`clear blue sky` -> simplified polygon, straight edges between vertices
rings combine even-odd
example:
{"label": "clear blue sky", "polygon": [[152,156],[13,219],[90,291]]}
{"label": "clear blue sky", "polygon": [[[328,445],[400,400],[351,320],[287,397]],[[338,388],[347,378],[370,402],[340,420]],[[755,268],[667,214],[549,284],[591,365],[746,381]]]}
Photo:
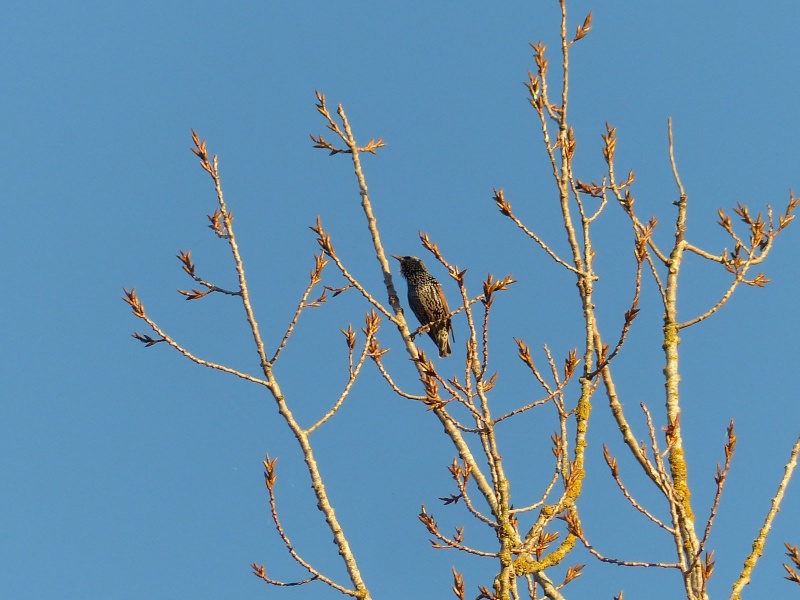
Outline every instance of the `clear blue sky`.
{"label": "clear blue sky", "polygon": [[[239,304],[221,295],[188,304],[173,290],[191,285],[174,256],[190,249],[203,277],[234,288],[229,252],[205,227],[215,204],[211,183],[189,151],[193,127],[218,155],[260,322],[274,347],[288,321],[312,267],[316,243],[308,227],[319,213],[343,259],[374,290],[381,288],[348,159],[312,149],[308,134],[325,130],[313,104],[315,88],[345,106],[359,140],[383,137],[388,146],[363,164],[388,252],[424,255],[416,231],[428,231],[451,261],[466,269],[474,294],[487,271],[521,280],[496,306],[493,355],[501,375],[498,406],[513,407],[539,394],[517,360],[512,336],[523,337],[537,353],[546,342],[560,358],[578,343],[574,281],[519,235],[491,202],[492,187],[502,187],[529,226],[563,248],[548,168],[522,82],[534,65],[528,43],[543,39],[556,65],[557,2],[485,3],[6,2],[0,22],[0,173],[4,214],[0,379],[0,598],[335,598],[323,585],[277,591],[250,574],[249,562],[263,563],[277,579],[301,578],[271,527],[260,462],[266,452],[279,457],[279,497],[288,531],[302,553],[332,576],[343,576],[293,445],[268,397],[252,386],[189,363],[165,346],[143,349],[129,334],[143,329],[120,299],[122,287],[135,285],[151,316],[200,356],[256,373],[257,363]],[[666,119],[674,117],[677,162],[690,198],[689,237],[715,252],[730,244],[715,223],[717,206],[785,204],[790,186],[798,191],[798,2],[580,2],[569,4],[571,31],[593,9],[594,29],[573,51],[572,118],[577,133],[579,177],[599,181],[603,174],[600,137],[606,120],[619,128],[619,170],[635,169],[637,205],[642,216],[658,215],[665,243],[676,194],[667,162]],[[716,317],[683,335],[683,418],[696,513],[706,516],[728,421],[735,418],[740,443],[711,544],[717,550],[712,595],[725,597],[767,509],[800,424],[795,385],[799,239],[796,225],[780,237],[763,271],[774,281],[765,290],[742,289]],[[468,596],[491,583],[492,564],[428,548],[428,535],[415,516],[424,502],[446,528],[466,522],[468,539],[488,541],[476,523],[435,499],[454,491],[445,469],[454,452],[431,413],[393,396],[369,364],[342,412],[313,438],[337,509],[375,598],[448,598],[452,563],[467,572]],[[361,327],[366,306],[352,293],[306,314],[275,372],[302,419],[310,422],[331,405],[345,377],[346,355],[339,328]],[[589,438],[592,470],[581,506],[589,537],[605,553],[641,560],[670,560],[671,541],[631,510],[610,483],[600,453],[604,441],[620,456],[632,483],[642,479],[624,456],[602,396],[598,394]],[[623,399],[643,438],[637,404],[645,400],[663,426],[659,308],[648,279],[641,314],[617,371]],[[598,228],[598,303],[606,334],[613,339],[630,296],[631,234],[619,210],[611,206]],[[570,598],[675,598],[682,594],[678,575],[608,568],[577,551],[570,562],[586,562],[585,577],[566,589]],[[508,428],[504,451],[517,471],[518,506],[551,474],[552,413]],[[786,598],[798,592],[782,579],[783,541],[800,543],[800,481],[794,481],[747,595]],[[713,304],[727,280],[721,273],[695,262],[682,280],[682,315],[691,316]],[[412,388],[414,376],[395,333],[385,326],[382,340],[400,380]],[[462,354],[466,323],[458,318],[456,355]],[[452,297],[457,291],[442,270],[434,270]],[[665,514],[659,499],[642,491],[654,511]],[[326,283],[341,285],[331,266]]]}

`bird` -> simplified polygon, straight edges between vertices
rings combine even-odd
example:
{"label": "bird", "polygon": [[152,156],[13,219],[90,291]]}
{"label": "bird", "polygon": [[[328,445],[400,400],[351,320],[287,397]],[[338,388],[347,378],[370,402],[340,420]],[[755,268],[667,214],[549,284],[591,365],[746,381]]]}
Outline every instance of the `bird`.
{"label": "bird", "polygon": [[433,276],[429,274],[422,260],[413,256],[402,256],[390,255],[400,262],[400,273],[406,279],[408,286],[408,302],[412,310],[422,326],[429,326],[428,334],[438,347],[440,357],[445,357],[451,354],[450,342],[448,334],[454,336],[451,320],[449,316],[450,312],[442,286]]}

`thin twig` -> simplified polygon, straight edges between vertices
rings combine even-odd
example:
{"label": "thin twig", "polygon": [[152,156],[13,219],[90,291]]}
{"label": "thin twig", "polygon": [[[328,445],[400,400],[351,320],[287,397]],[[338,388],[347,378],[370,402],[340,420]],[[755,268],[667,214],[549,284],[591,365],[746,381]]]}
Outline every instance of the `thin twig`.
{"label": "thin twig", "polygon": [[277,459],[270,460],[268,455],[263,463],[265,467],[265,482],[268,492],[271,516],[280,537],[292,558],[312,575],[314,579],[321,581],[344,594],[358,598],[358,591],[346,588],[335,582],[314,568],[298,554],[285,531],[279,518],[276,503],[274,488],[276,480],[275,469],[275,464]]}
{"label": "thin twig", "polygon": [[[509,513],[514,514],[528,512],[535,510],[544,505],[548,496],[549,496],[559,478],[559,471],[557,467],[550,482],[544,491],[540,498],[540,500],[530,505],[524,507],[511,509]],[[558,467],[558,462],[555,463]]]}
{"label": "thin twig", "polygon": [[674,151],[672,120],[670,116],[668,119],[668,144],[670,163],[675,181],[679,191],[680,201],[683,202],[687,196],[679,175],[675,160]]}
{"label": "thin twig", "polygon": [[350,392],[352,386],[356,380],[365,361],[369,353],[369,349],[372,336],[371,334],[365,341],[364,347],[354,369],[351,366],[349,377],[345,387],[339,397],[329,411],[315,423],[304,431],[309,435],[322,425],[334,415],[339,409]]}
{"label": "thin twig", "polygon": [[497,558],[499,554],[477,550],[464,545],[461,541],[461,536],[463,533],[463,528],[456,530],[456,535],[458,539],[453,539],[446,536],[440,532],[433,516],[429,515],[424,505],[423,505],[418,516],[419,520],[424,524],[428,532],[439,540],[445,544],[443,545],[439,544],[431,540],[432,547],[436,549],[457,549],[475,555],[492,558]]}
{"label": "thin twig", "polygon": [[535,401],[517,409],[515,409],[498,417],[493,420],[493,424],[496,424],[516,415],[526,412],[531,409],[544,404],[552,400],[565,389],[564,388],[571,379],[566,379],[560,383],[558,387],[547,396],[541,399]]}
{"label": "thin twig", "polygon": [[729,471],[737,439],[734,432],[734,424],[732,419],[727,430],[727,441],[725,445],[725,462],[722,468],[717,463],[717,472],[715,476],[716,490],[709,517],[707,521],[703,536],[699,545],[699,550],[694,560],[698,560],[704,549],[711,531],[715,517],[717,513],[722,493]]}
{"label": "thin twig", "polygon": [[268,381],[257,378],[250,375],[225,366],[202,359],[194,355],[179,344],[163,330],[147,315],[141,302],[139,301],[134,288],[130,291],[124,290],[126,295],[124,300],[132,306],[134,314],[139,318],[146,322],[155,333],[161,337],[161,341],[166,343],[188,359],[196,364],[227,373],[243,379],[269,388],[271,384]]}
{"label": "thin twig", "polygon": [[255,575],[271,585],[278,587],[290,587],[303,585],[311,582],[317,579],[315,575],[302,580],[291,582],[285,582],[271,578],[267,575],[265,567],[262,565],[258,565],[252,562],[251,566]]}
{"label": "thin twig", "polygon": [[761,555],[773,521],[779,510],[786,489],[796,466],[800,449],[800,438],[798,438],[791,451],[789,459],[784,468],[784,474],[780,481],[777,491],[771,500],[771,507],[766,516],[758,535],[753,542],[752,551],[745,560],[742,570],[732,589],[731,600],[740,600],[742,590],[750,581],[752,571]]}
{"label": "thin twig", "polygon": [[676,563],[650,562],[638,561],[630,561],[611,558],[604,556],[593,547],[583,535],[579,535],[578,538],[586,548],[594,557],[603,562],[620,566],[633,567],[647,567],[651,568],[655,567],[660,568],[681,569],[681,565]]}
{"label": "thin twig", "polygon": [[317,269],[311,272],[310,281],[299,302],[293,317],[278,347],[270,360],[270,364],[274,364],[287,343],[296,325],[303,310],[307,307],[306,302],[312,290],[321,280],[320,276],[326,262],[322,259],[322,255],[315,255]]}
{"label": "thin twig", "polygon": [[615,458],[611,456],[605,444],[603,446],[605,460],[610,469],[612,476],[618,487],[629,502],[635,509],[644,515],[655,524],[669,533],[674,535],[674,530],[666,525],[659,519],[650,513],[647,509],[640,505],[630,493],[624,483],[622,482],[618,466]]}
{"label": "thin twig", "polygon": [[394,382],[391,376],[385,368],[381,360],[374,360],[375,363],[384,379],[395,393],[401,397],[411,400],[422,402],[424,402],[426,398],[425,396],[414,395],[404,391]]}
{"label": "thin twig", "polygon": [[506,216],[521,230],[538,245],[557,263],[568,270],[578,274],[578,270],[560,257],[535,233],[527,228],[525,225],[512,211],[511,203],[505,200],[504,191],[495,189],[493,198],[502,214]]}

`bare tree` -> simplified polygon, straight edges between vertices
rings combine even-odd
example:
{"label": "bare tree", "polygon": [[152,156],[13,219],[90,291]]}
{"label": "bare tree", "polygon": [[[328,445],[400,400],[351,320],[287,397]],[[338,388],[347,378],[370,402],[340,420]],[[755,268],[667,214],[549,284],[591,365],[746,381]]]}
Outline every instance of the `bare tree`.
{"label": "bare tree", "polygon": [[[719,209],[719,225],[729,237],[733,250],[709,251],[691,237],[687,222],[689,196],[681,181],[670,122],[668,128],[669,157],[676,190],[670,228],[673,241],[667,248],[654,241],[657,219],[642,220],[635,211],[634,172],[619,176],[615,159],[617,129],[607,124],[602,152],[608,170],[593,180],[581,178],[572,170],[577,138],[569,119],[570,49],[592,30],[591,12],[570,34],[565,0],[561,0],[559,63],[554,87],[545,44],[532,44],[535,64],[526,81],[530,104],[541,125],[541,137],[549,160],[568,251],[563,253],[516,215],[503,189],[493,191],[497,209],[544,255],[575,278],[581,308],[582,338],[580,347],[559,358],[543,347],[544,367],[537,366],[532,350],[520,335],[516,340],[518,355],[541,392],[539,398],[498,414],[493,390],[497,376],[490,359],[489,324],[496,297],[517,282],[510,276],[487,275],[479,292],[471,288],[465,271],[458,268],[426,234],[419,234],[422,245],[447,271],[461,292],[457,307],[446,319],[461,313],[468,327],[463,372],[449,375],[445,363],[430,358],[414,341],[434,323],[415,329],[406,319],[362,168],[361,154],[374,154],[385,145],[382,139],[358,143],[342,105],[332,111],[323,94],[317,93],[317,109],[330,133],[311,136],[315,147],[351,159],[362,209],[385,287],[371,290],[350,272],[319,217],[312,228],[320,248],[294,314],[281,335],[265,339],[253,311],[244,264],[219,175],[218,160],[193,131],[194,152],[213,182],[219,207],[209,216],[211,231],[230,246],[239,288],[224,290],[200,276],[189,251],[178,254],[183,269],[199,287],[179,293],[194,301],[217,292],[241,300],[259,360],[261,373],[254,375],[199,358],[172,337],[147,313],[134,288],[125,292],[125,300],[153,332],[133,336],[147,346],[165,343],[195,363],[239,377],[266,389],[302,452],[312,488],[350,579],[341,582],[315,568],[292,543],[281,521],[277,501],[277,459],[267,455],[263,463],[271,517],[289,555],[309,573],[302,581],[285,582],[271,577],[262,565],[253,564],[254,574],[276,587],[321,582],[345,595],[366,599],[372,597],[330,498],[316,458],[310,436],[338,413],[367,361],[372,363],[399,399],[418,403],[441,423],[457,454],[449,468],[455,486],[453,493],[440,499],[445,506],[460,505],[471,519],[494,532],[497,544],[488,550],[469,544],[461,527],[449,535],[440,528],[432,512],[423,505],[419,517],[437,549],[452,549],[494,560],[497,574],[490,586],[478,587],[478,598],[565,598],[565,586],[580,576],[584,565],[567,563],[572,549],[583,545],[598,561],[626,567],[669,569],[679,573],[687,600],[705,600],[715,561],[708,543],[737,442],[733,421],[727,429],[723,464],[717,466],[715,496],[705,518],[699,518],[692,505],[689,466],[682,433],[679,347],[681,332],[710,318],[727,303],[740,285],[763,287],[769,280],[755,270],[772,250],[775,238],[789,225],[799,201],[791,192],[784,211],[754,214],[742,203],[732,209],[743,225],[735,225],[732,216]],[[603,446],[604,459],[625,500],[672,539],[673,560],[665,562],[607,556],[590,542],[581,521],[588,435],[592,412],[607,402],[627,450],[668,507],[669,520],[660,518],[640,500],[626,483],[616,458]],[[304,311],[344,292],[359,294],[369,306],[360,335],[352,326],[342,331],[348,351],[347,384],[314,423],[300,423],[292,409],[294,400],[284,395],[274,370]],[[614,368],[640,310],[641,293],[644,285],[654,286],[663,316],[662,337],[655,342],[664,350],[664,416],[654,418],[651,407],[640,403],[647,429],[636,433],[617,391]],[[606,210],[621,209],[629,220],[635,266],[629,305],[613,335],[605,334],[597,312],[595,259],[604,250],[594,244],[593,227]],[[549,425],[544,414],[529,426],[534,434],[545,436],[554,425],[550,481],[532,497],[512,499],[511,482],[501,448],[514,446],[499,426],[508,419],[522,419],[545,406],[554,406],[555,421]],[[679,320],[678,281],[688,252],[727,271],[730,281],[707,311]],[[795,443],[760,531],[754,533],[753,547],[731,588],[730,599],[738,599],[758,560],[796,464],[800,439]],[[382,322],[391,329],[380,336],[398,336],[416,369],[420,386],[405,390],[383,360],[387,351],[379,339]],[[463,575],[454,568],[452,592],[462,600],[468,597]],[[332,262],[344,284],[323,286],[323,271]],[[797,548],[787,544],[788,557],[798,567]],[[660,419],[667,423],[662,436],[654,423]],[[796,571],[786,564],[790,580],[798,582]]]}

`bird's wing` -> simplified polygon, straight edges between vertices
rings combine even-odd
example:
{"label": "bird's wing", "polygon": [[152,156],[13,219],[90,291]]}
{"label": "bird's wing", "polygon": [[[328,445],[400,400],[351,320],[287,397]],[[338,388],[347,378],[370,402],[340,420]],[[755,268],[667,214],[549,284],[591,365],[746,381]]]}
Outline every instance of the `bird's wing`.
{"label": "bird's wing", "polygon": [[[435,288],[439,296],[441,304],[443,311],[443,316],[446,316],[450,314],[450,310],[446,299],[442,285],[437,281]],[[453,340],[455,340],[453,327],[452,326],[451,319],[448,317],[445,323],[445,327],[450,333]]]}

